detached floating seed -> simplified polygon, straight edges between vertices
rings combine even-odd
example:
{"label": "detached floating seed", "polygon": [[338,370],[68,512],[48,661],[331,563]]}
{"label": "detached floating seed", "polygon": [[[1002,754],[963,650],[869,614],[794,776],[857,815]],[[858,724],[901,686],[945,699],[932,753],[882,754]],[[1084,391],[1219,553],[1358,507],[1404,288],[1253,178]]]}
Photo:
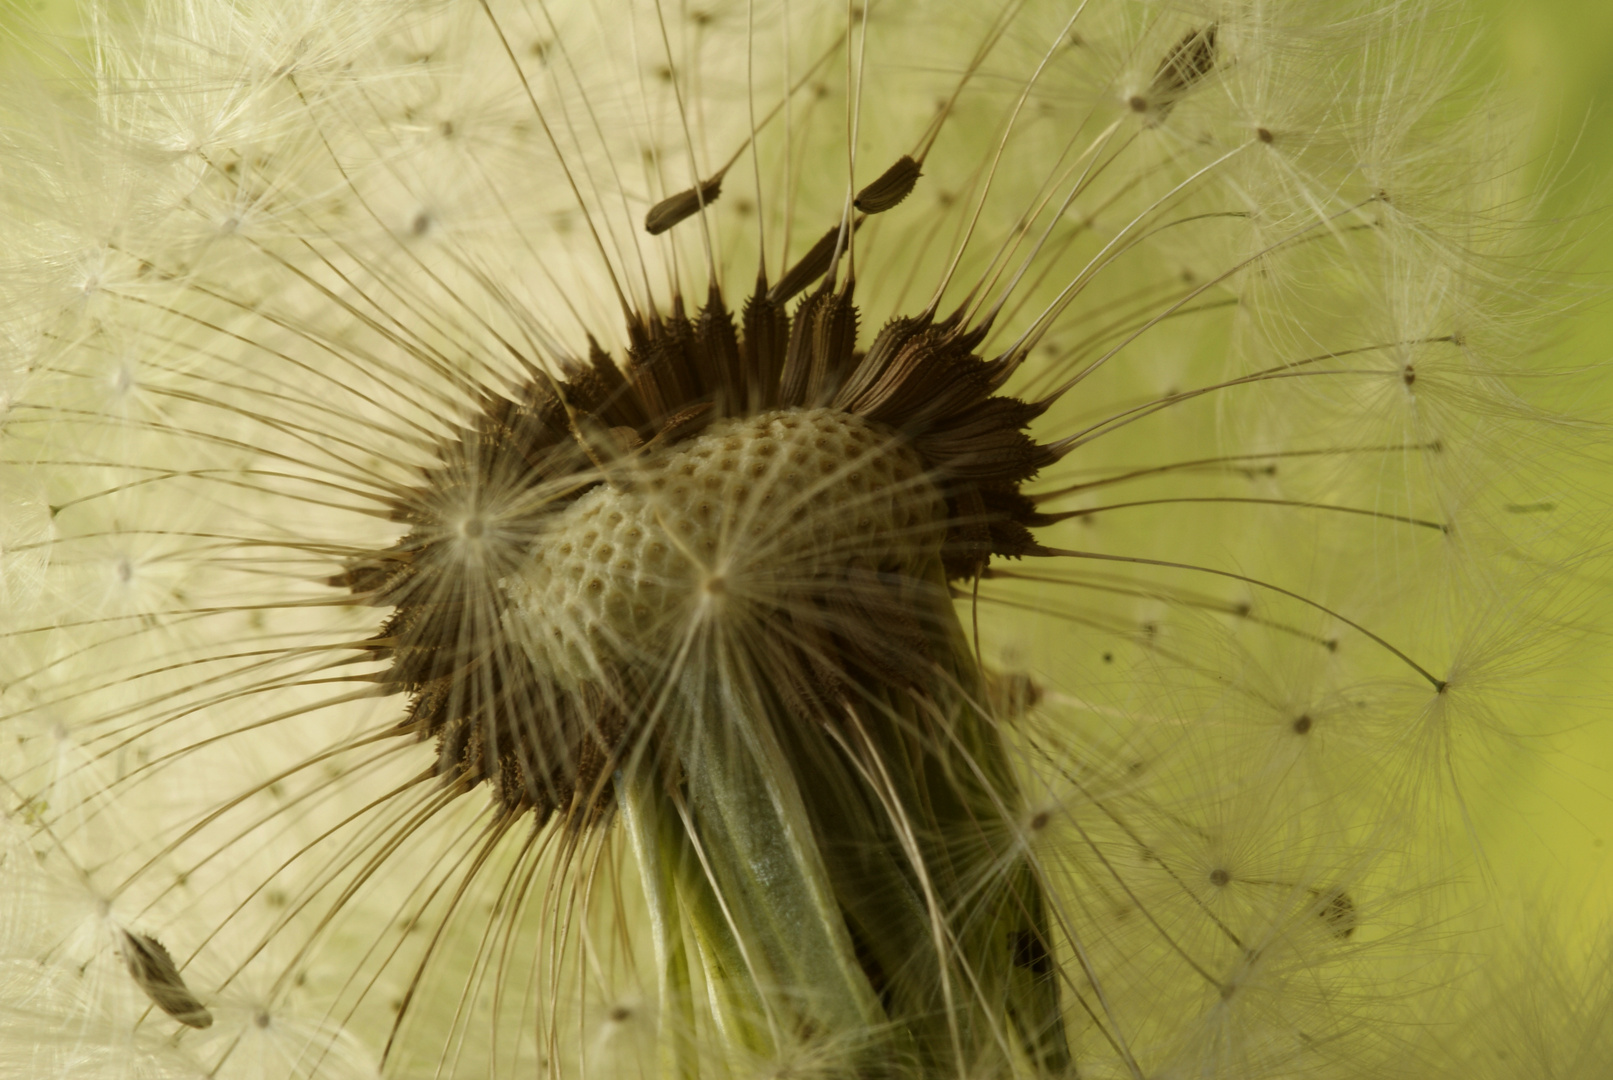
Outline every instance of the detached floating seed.
{"label": "detached floating seed", "polygon": [[854,201],[855,208],[860,212],[871,215],[885,212],[900,204],[911,192],[922,173],[919,165],[911,156],[903,155],[879,177],[858,192]]}
{"label": "detached floating seed", "polygon": [[719,172],[703,182],[696,188],[690,188],[663,199],[652,207],[646,216],[644,226],[649,235],[660,235],[699,211],[702,206],[714,203],[719,196],[725,173]]}
{"label": "detached floating seed", "polygon": [[131,976],[153,1003],[172,1018],[192,1028],[205,1029],[212,1025],[213,1017],[186,985],[167,949],[154,938],[147,935],[122,931],[121,950]]}

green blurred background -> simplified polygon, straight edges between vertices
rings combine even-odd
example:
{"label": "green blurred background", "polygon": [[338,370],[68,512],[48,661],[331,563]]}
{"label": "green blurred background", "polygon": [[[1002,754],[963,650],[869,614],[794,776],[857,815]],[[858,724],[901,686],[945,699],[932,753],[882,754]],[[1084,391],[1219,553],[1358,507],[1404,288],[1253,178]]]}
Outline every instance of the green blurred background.
{"label": "green blurred background", "polygon": [[[1471,10],[1479,33],[1478,65],[1494,72],[1498,89],[1534,117],[1529,145],[1522,148],[1530,177],[1548,185],[1541,212],[1560,221],[1581,244],[1572,270],[1605,293],[1613,280],[1613,3],[1608,0],[1459,0],[1458,6]],[[1485,792],[1469,793],[1486,819],[1491,859],[1507,864],[1505,876],[1524,883],[1524,899],[1554,912],[1563,933],[1581,941],[1613,930],[1613,715],[1608,706],[1613,685],[1613,594],[1603,573],[1587,590],[1596,623],[1590,646],[1577,659],[1570,707],[1559,712],[1552,754],[1521,758],[1517,790],[1490,800]],[[1589,300],[1546,348],[1556,367],[1576,368],[1613,362],[1613,295]],[[1596,399],[1573,403],[1600,419],[1613,419],[1613,381],[1606,375],[1581,385],[1597,385]],[[1605,451],[1584,462],[1585,481],[1603,497],[1613,493],[1613,474]]]}
{"label": "green blurred background", "polygon": [[[1586,299],[1542,346],[1549,367],[1580,370],[1613,362],[1613,188],[1613,0],[1445,0],[1473,29],[1475,47],[1468,67],[1492,80],[1494,89],[1530,117],[1526,146],[1518,147],[1526,179],[1545,192],[1540,211],[1576,243],[1572,277],[1586,287]],[[1467,791],[1468,809],[1498,881],[1516,883],[1521,893],[1510,898],[1545,915],[1556,931],[1582,943],[1613,930],[1613,656],[1613,597],[1604,563],[1578,578],[1592,631],[1538,715],[1522,726],[1551,735],[1535,745],[1548,752],[1516,755],[1502,790]],[[0,0],[0,67],[60,65],[59,41],[42,46],[41,33],[74,26],[73,0]],[[1575,479],[1602,496],[1591,504],[1613,507],[1613,439],[1596,435]],[[1593,418],[1613,421],[1613,370],[1568,382],[1579,398],[1561,403]],[[1613,536],[1599,521],[1595,533]],[[140,0],[111,0],[136,7]]]}

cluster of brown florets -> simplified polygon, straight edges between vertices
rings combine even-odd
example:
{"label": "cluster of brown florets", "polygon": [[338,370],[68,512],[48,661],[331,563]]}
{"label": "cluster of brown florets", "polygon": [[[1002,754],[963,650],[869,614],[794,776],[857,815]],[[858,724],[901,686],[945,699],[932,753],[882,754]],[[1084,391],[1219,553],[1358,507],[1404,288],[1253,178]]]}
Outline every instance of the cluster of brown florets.
{"label": "cluster of brown florets", "polygon": [[[507,628],[508,595],[499,584],[517,574],[556,516],[599,485],[627,485],[646,459],[674,452],[722,422],[782,411],[826,409],[855,419],[900,447],[944,501],[944,529],[937,551],[947,579],[973,578],[993,556],[1020,557],[1042,551],[1030,530],[1043,519],[1019,486],[1056,458],[1024,430],[1047,406],[998,393],[1019,356],[985,360],[975,353],[989,327],[927,313],[888,322],[865,351],[857,348],[858,315],[849,278],[838,290],[830,279],[787,312],[790,291],[759,284],[736,326],[717,289],[693,318],[682,309],[633,320],[625,364],[598,349],[556,378],[530,364],[524,386],[481,395],[480,412],[438,447],[439,462],[393,499],[391,514],[412,528],[394,547],[356,561],[333,581],[366,603],[396,608],[367,650],[392,662],[383,683],[412,697],[403,730],[438,741],[437,774],[468,786],[491,779],[508,811],[534,810],[539,820],[573,808],[595,818],[610,792],[608,778],[643,697],[643,657],[618,657],[608,678],[587,679],[580,688],[553,685]],[[872,566],[793,591],[794,625],[773,630],[804,645],[785,667],[795,713],[822,714],[858,678],[895,675],[904,682],[922,681],[921,673],[891,671],[897,659],[923,664],[925,653],[880,644],[903,625],[902,602],[881,580],[901,568]],[[867,618],[801,619],[799,605],[833,606],[839,596]]]}

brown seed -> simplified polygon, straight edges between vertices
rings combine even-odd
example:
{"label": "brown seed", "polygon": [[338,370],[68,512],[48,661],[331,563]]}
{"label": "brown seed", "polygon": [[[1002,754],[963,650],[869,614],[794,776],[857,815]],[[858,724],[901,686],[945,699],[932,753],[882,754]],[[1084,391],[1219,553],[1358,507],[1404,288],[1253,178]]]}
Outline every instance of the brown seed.
{"label": "brown seed", "polygon": [[879,177],[858,192],[854,202],[855,209],[866,214],[878,214],[894,208],[909,195],[922,174],[919,164],[910,156],[903,155]]}
{"label": "brown seed", "polygon": [[829,269],[839,243],[840,226],[837,224],[829,229],[811,249],[787,271],[777,284],[767,293],[767,301],[776,304],[785,303],[826,273]]}
{"label": "brown seed", "polygon": [[213,1016],[190,991],[165,947],[154,938],[147,935],[122,931],[120,947],[130,974],[146,995],[164,1012],[181,1023],[196,1029],[209,1028],[213,1022]]}
{"label": "brown seed", "polygon": [[644,227],[650,235],[660,235],[699,211],[702,206],[713,204],[720,195],[724,174],[720,172],[703,182],[696,188],[690,188],[663,199],[652,207],[646,216]]}
{"label": "brown seed", "polygon": [[[1148,101],[1143,105],[1153,104],[1161,121],[1167,116],[1180,96],[1209,73],[1215,65],[1217,53],[1217,24],[1212,23],[1204,27],[1190,31],[1170,50],[1160,62],[1149,89]],[[1132,109],[1139,111],[1138,97],[1131,100]]]}
{"label": "brown seed", "polygon": [[1217,24],[1212,24],[1189,32],[1167,53],[1158,66],[1150,90],[1156,96],[1174,96],[1188,89],[1211,71],[1215,63],[1217,48]]}
{"label": "brown seed", "polygon": [[1343,889],[1335,889],[1317,893],[1318,900],[1317,915],[1326,925],[1330,933],[1341,939],[1349,938],[1358,924],[1356,908],[1352,898]]}

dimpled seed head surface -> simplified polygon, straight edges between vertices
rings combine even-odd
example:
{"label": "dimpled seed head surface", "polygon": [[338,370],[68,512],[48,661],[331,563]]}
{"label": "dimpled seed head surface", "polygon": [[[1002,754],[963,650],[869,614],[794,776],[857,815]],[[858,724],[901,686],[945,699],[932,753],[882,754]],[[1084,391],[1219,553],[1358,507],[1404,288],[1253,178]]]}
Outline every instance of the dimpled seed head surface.
{"label": "dimpled seed head surface", "polygon": [[534,541],[526,569],[506,585],[534,656],[557,673],[587,679],[603,657],[629,657],[651,648],[667,629],[683,624],[698,607],[718,597],[762,604],[783,603],[845,566],[888,571],[912,570],[935,555],[944,536],[946,507],[916,454],[877,426],[834,409],[776,411],[714,424],[695,439],[628,465],[631,478],[591,490],[565,511]]}

